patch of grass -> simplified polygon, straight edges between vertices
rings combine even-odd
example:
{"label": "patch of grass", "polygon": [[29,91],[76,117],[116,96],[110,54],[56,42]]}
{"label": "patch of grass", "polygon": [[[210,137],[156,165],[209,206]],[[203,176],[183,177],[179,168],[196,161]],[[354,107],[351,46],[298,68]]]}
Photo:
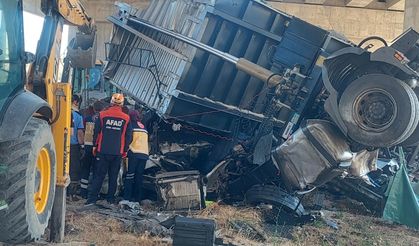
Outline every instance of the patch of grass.
{"label": "patch of grass", "polygon": [[327,225],[321,220],[315,220],[312,224],[314,227],[319,228],[323,228]]}
{"label": "patch of grass", "polygon": [[339,211],[335,213],[334,216],[335,219],[339,219],[340,220],[344,218],[344,213],[341,211]]}
{"label": "patch of grass", "polygon": [[66,223],[68,228],[74,228],[73,233],[67,233],[65,237],[65,242],[70,242],[75,244],[73,245],[94,245],[98,246],[105,245],[128,245],[159,246],[164,246],[168,244],[155,237],[154,238],[147,235],[142,235],[140,236],[128,233],[124,231],[122,222],[116,219],[107,217],[93,213],[83,214],[67,213]]}

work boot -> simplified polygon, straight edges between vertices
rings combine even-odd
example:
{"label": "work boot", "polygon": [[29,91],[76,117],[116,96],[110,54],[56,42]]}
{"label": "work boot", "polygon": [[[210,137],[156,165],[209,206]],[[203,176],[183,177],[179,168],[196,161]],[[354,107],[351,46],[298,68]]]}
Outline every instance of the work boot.
{"label": "work boot", "polygon": [[108,204],[107,201],[103,200],[99,200],[95,203],[99,206],[103,206],[102,207],[108,206],[106,205]]}
{"label": "work boot", "polygon": [[83,199],[81,196],[77,195],[70,195],[70,201],[75,202],[79,201]]}
{"label": "work boot", "polygon": [[96,205],[96,202],[86,201],[87,202],[83,205],[85,206]]}
{"label": "work boot", "polygon": [[80,195],[83,199],[87,199],[88,194],[87,189],[81,189],[80,194]]}

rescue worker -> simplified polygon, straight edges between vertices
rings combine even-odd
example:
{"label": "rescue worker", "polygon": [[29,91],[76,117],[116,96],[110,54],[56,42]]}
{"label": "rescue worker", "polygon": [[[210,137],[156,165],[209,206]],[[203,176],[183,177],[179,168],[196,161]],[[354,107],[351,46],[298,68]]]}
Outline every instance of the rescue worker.
{"label": "rescue worker", "polygon": [[103,111],[104,106],[102,102],[98,101],[95,101],[92,107],[93,111],[93,115],[90,115],[85,118],[85,137],[84,135],[85,154],[82,163],[80,186],[81,189],[80,194],[83,198],[87,199],[89,181],[90,173],[91,173],[95,157],[93,155],[93,144],[94,128],[95,122],[99,116],[99,112]]}
{"label": "rescue worker", "polygon": [[140,113],[136,110],[131,110],[129,114],[133,131],[133,137],[131,142],[129,146],[128,155],[128,168],[124,184],[124,200],[135,202],[140,202],[142,197],[142,177],[144,172],[145,166],[149,156],[148,133],[141,121]]}
{"label": "rescue worker", "polygon": [[88,197],[86,205],[90,205],[95,204],[98,199],[99,193],[101,189],[103,181],[108,172],[109,183],[108,192],[106,199],[109,203],[113,204],[116,201],[114,196],[117,188],[117,179],[121,164],[121,158],[126,157],[128,146],[132,139],[132,129],[130,123],[129,116],[121,111],[124,103],[124,95],[117,93],[111,97],[111,106],[107,109],[99,113],[99,116],[95,122],[93,142],[94,142],[93,153],[96,157],[95,162],[95,167],[93,180],[88,192]]}
{"label": "rescue worker", "polygon": [[80,179],[81,169],[81,162],[82,154],[84,150],[84,132],[83,117],[79,111],[79,107],[81,102],[81,97],[77,95],[73,95],[72,100],[71,122],[70,143],[70,178],[71,182],[68,188],[68,193],[71,197],[76,195]]}
{"label": "rescue worker", "polygon": [[123,106],[122,108],[122,112],[123,112],[128,115],[129,115],[130,110],[129,109],[127,106]]}

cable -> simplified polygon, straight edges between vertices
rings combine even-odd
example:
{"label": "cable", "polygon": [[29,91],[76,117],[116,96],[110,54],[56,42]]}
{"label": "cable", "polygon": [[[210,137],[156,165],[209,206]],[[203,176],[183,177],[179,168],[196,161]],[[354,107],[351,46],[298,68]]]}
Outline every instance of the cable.
{"label": "cable", "polygon": [[388,47],[388,43],[381,37],[377,36],[372,36],[368,37],[364,39],[359,43],[357,47],[360,47],[367,42],[371,40],[376,40],[381,41],[384,45],[384,46]]}
{"label": "cable", "polygon": [[269,85],[269,83],[272,78],[276,76],[280,76],[282,79],[282,76],[280,74],[272,73],[268,78],[266,82],[268,87]]}

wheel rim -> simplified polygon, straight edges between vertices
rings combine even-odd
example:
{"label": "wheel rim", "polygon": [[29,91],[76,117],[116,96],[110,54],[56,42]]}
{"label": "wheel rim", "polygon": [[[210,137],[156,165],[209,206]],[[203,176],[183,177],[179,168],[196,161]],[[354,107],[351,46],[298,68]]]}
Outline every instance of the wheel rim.
{"label": "wheel rim", "polygon": [[42,148],[38,156],[36,168],[35,179],[35,190],[34,199],[35,209],[38,214],[43,213],[45,209],[48,202],[49,193],[51,178],[51,165],[49,153],[46,148]]}
{"label": "wheel rim", "polygon": [[354,105],[354,118],[357,124],[363,129],[369,131],[379,132],[383,131],[389,127],[394,121],[396,117],[397,113],[397,109],[395,101],[393,97],[389,93],[384,90],[378,89],[371,89],[359,95],[356,99]]}

